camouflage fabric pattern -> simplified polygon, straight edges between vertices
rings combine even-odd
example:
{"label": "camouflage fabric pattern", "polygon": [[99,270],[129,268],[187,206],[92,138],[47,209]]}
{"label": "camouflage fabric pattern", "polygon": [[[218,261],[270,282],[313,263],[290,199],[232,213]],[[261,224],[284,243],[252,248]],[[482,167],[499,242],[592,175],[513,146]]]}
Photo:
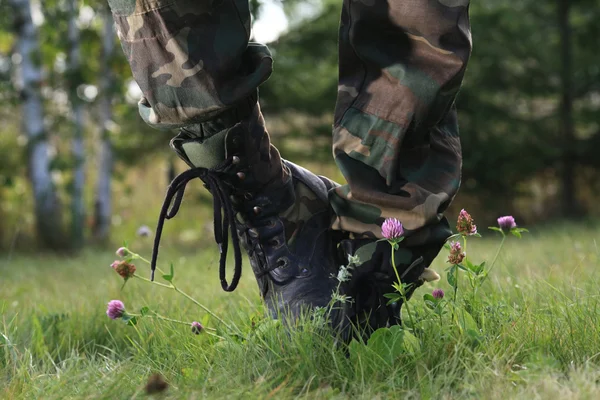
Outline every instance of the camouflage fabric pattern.
{"label": "camouflage fabric pattern", "polygon": [[[467,0],[344,0],[340,29],[339,52],[340,71],[338,100],[335,109],[333,140],[333,156],[349,184],[330,190],[330,203],[336,215],[332,228],[354,233],[358,237],[380,237],[380,226],[386,217],[395,217],[402,221],[409,235],[406,246],[437,242],[449,233],[441,222],[443,213],[457,192],[461,176],[461,153],[454,99],[460,87],[471,50],[471,41]],[[185,127],[186,134],[201,140],[233,125],[232,118],[222,117],[239,105],[255,97],[258,86],[268,78],[272,70],[272,59],[266,46],[249,42],[250,18],[247,0],[109,0],[123,48],[144,97],[140,103],[140,112],[145,121],[158,128]],[[247,150],[259,163],[256,176],[265,183],[287,178],[278,153],[271,145],[267,132],[261,128],[249,133],[251,146]]]}
{"label": "camouflage fabric pattern", "polygon": [[337,216],[332,228],[352,232],[358,236],[381,237],[381,225],[385,218],[394,217],[403,222],[410,240],[407,244],[418,244],[437,241],[449,232],[440,223],[444,211],[457,193],[461,177],[461,151],[454,100],[462,81],[471,50],[471,38],[468,11],[469,0],[344,0],[340,29],[339,50],[339,87],[333,134],[333,152],[336,162],[349,183],[330,192],[330,200]]}
{"label": "camouflage fabric pattern", "polygon": [[[172,144],[190,165],[196,167],[212,168],[226,156],[225,138],[230,130],[244,130],[244,161],[251,165],[251,174],[242,181],[237,182],[240,189],[276,190],[290,179],[288,170],[283,167],[279,152],[271,143],[260,108],[257,102],[256,89],[271,73],[272,58],[266,46],[248,42],[250,19],[247,1],[175,1],[109,0],[122,46],[130,64],[134,78],[142,90],[144,97],[139,105],[140,113],[146,122],[159,129],[183,128]],[[296,202],[281,214],[289,246],[294,240],[306,221],[316,213],[321,212],[327,207],[313,192],[300,181],[294,181]],[[251,112],[236,119],[222,117],[241,103],[250,103]],[[338,186],[327,180],[327,187]]]}
{"label": "camouflage fabric pattern", "polygon": [[[306,222],[313,216],[318,213],[328,212],[328,204],[318,197],[316,193],[299,180],[294,181],[294,189],[296,200],[292,206],[280,214],[280,218],[284,224],[287,241],[288,246],[293,249],[295,240],[297,236],[301,231]],[[324,177],[320,177],[324,182],[328,189],[339,186],[335,183]]]}
{"label": "camouflage fabric pattern", "polygon": [[250,14],[247,0],[109,0],[121,44],[132,70],[134,77],[145,96],[139,104],[140,114],[148,124],[161,129],[175,128],[209,120],[255,93],[258,86],[270,76],[272,69],[272,58],[266,46],[248,43],[250,32]]}

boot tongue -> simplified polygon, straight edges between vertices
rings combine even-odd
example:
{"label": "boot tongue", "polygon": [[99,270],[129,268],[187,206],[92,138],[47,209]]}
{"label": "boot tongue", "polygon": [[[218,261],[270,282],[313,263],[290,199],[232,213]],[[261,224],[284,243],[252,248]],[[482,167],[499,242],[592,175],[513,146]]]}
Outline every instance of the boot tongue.
{"label": "boot tongue", "polygon": [[204,138],[190,137],[189,133],[183,131],[171,141],[171,146],[184,161],[193,168],[198,167],[209,169],[213,168],[222,163],[225,158],[225,137],[228,130],[224,130],[208,138]]}

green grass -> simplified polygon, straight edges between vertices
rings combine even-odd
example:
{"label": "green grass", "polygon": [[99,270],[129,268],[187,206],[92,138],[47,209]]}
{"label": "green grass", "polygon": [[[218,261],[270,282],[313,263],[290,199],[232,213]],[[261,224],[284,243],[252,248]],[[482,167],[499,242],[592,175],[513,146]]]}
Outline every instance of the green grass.
{"label": "green grass", "polygon": [[[353,347],[350,356],[314,323],[287,333],[266,322],[250,268],[247,264],[239,289],[232,294],[223,293],[218,282],[216,250],[206,245],[199,252],[180,254],[167,248],[161,256],[164,265],[171,261],[176,265],[176,284],[244,332],[246,340],[217,340],[207,335],[193,335],[188,327],[144,319],[134,328],[105,317],[106,301],[121,298],[130,309],[137,310],[146,305],[174,319],[201,320],[205,313],[174,292],[132,280],[122,292],[120,279],[108,266],[114,258],[111,251],[88,251],[69,259],[48,255],[3,257],[0,266],[0,398],[47,399],[91,398],[125,399],[146,397],[143,386],[154,372],[160,372],[171,385],[162,398],[178,399],[213,398],[367,398],[439,398],[514,399],[531,398],[591,399],[600,397],[600,316],[598,226],[562,225],[526,235],[523,240],[510,240],[482,292],[485,320],[480,344],[452,329],[448,320],[428,322],[422,296],[438,286],[451,293],[445,281],[421,287],[409,304],[424,330],[417,332],[419,346],[389,359],[361,344]],[[491,259],[497,244],[490,232],[485,239],[469,241],[470,255],[476,260]],[[442,254],[433,265],[438,272],[445,268]],[[133,243],[132,247],[147,252],[147,243]],[[140,274],[146,274],[144,265],[139,264]]]}

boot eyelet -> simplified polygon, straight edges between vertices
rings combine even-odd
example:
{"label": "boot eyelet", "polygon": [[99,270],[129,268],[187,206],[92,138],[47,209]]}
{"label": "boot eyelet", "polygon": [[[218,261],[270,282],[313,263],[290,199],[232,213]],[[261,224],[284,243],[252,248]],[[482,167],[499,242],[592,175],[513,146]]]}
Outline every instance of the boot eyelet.
{"label": "boot eyelet", "polygon": [[244,198],[247,200],[251,200],[253,199],[253,195],[250,193],[248,192],[244,194]]}
{"label": "boot eyelet", "polygon": [[274,228],[276,226],[276,222],[274,220],[270,220],[268,224],[267,225],[268,228]]}
{"label": "boot eyelet", "polygon": [[237,175],[238,179],[243,180],[245,180],[246,176],[246,174],[242,172],[238,172]]}
{"label": "boot eyelet", "polygon": [[232,159],[232,164],[239,164],[241,161],[240,157],[236,156],[233,156]]}
{"label": "boot eyelet", "polygon": [[261,214],[262,210],[260,207],[257,206],[253,208],[253,210],[254,214],[258,215]]}
{"label": "boot eyelet", "polygon": [[277,266],[277,268],[284,269],[288,266],[289,262],[290,261],[286,258],[282,258],[278,259],[276,264]]}
{"label": "boot eyelet", "polygon": [[280,247],[280,243],[278,239],[273,239],[268,242],[268,244],[269,246],[274,247]]}

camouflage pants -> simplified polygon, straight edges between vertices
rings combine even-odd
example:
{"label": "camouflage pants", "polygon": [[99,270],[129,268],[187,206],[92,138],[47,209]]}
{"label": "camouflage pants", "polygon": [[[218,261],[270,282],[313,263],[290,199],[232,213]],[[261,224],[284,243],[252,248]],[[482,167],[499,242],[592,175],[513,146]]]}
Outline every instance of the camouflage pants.
{"label": "camouflage pants", "polygon": [[[336,162],[348,183],[330,192],[330,201],[336,217],[331,227],[361,235],[380,237],[380,225],[386,217],[397,217],[406,227],[410,243],[419,244],[434,240],[443,213],[457,192],[461,177],[461,151],[454,100],[462,81],[471,50],[471,39],[468,12],[469,0],[343,0],[339,44],[339,89],[333,131],[333,151]],[[267,46],[249,42],[250,18],[248,0],[109,0],[122,45],[144,97],[139,105],[140,113],[147,123],[161,129],[187,127],[213,120],[252,96],[272,72],[272,59]],[[271,142],[262,140],[261,145],[269,147]]]}

